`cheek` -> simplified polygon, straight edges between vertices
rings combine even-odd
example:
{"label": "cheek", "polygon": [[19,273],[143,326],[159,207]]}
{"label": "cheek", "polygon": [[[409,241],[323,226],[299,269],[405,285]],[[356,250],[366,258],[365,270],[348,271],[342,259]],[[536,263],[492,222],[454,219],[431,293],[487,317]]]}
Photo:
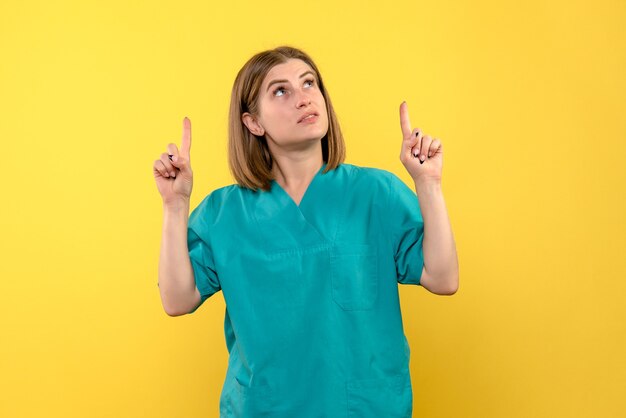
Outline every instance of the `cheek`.
{"label": "cheek", "polygon": [[316,104],[316,108],[320,113],[320,114],[324,113],[326,118],[328,117],[327,106],[323,96],[322,96],[320,92],[318,92],[319,97],[314,101],[315,106]]}
{"label": "cheek", "polygon": [[324,118],[326,121],[326,123],[329,123],[330,117],[329,117],[327,108],[324,102],[324,105],[322,109],[319,110],[322,112],[323,112]]}
{"label": "cheek", "polygon": [[287,125],[285,121],[288,120],[288,115],[282,113],[276,109],[271,115],[271,117],[266,119],[264,127],[271,135],[275,135],[280,136],[282,132],[286,129],[288,129]]}

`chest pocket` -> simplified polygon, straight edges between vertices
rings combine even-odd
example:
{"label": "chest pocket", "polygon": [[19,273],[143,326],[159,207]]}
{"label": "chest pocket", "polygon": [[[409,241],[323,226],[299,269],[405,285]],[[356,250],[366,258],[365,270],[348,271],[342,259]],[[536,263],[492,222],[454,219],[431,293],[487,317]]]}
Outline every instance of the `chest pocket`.
{"label": "chest pocket", "polygon": [[377,246],[370,244],[356,244],[342,243],[333,246],[330,256],[330,268],[332,287],[331,291],[333,301],[344,310],[369,310],[374,308],[378,297],[378,275]]}

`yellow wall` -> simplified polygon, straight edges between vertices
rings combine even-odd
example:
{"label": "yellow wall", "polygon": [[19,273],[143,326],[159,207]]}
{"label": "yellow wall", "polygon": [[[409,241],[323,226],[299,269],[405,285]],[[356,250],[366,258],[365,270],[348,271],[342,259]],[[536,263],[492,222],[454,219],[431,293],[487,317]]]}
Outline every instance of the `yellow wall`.
{"label": "yellow wall", "polygon": [[444,146],[443,189],[459,253],[461,285],[454,297],[437,296],[420,287],[401,286],[404,325],[410,343],[415,418],[618,417],[626,411],[626,307],[625,206],[626,90],[626,4],[622,1],[504,2],[500,1],[280,2],[239,1],[208,6],[206,1],[141,2],[29,1],[0,2],[0,133],[3,177],[0,210],[0,417],[218,417],[219,394],[228,361],[223,332],[224,299],[219,292],[192,315],[173,318],[165,315],[156,286],[162,215],[161,201],[152,176],[152,163],[171,141],[179,143],[184,115],[193,123],[192,161],[195,181],[192,208],[212,189],[232,183],[226,161],[226,126],[229,95],[236,72],[253,53],[285,43],[304,48],[319,64],[346,137],[349,163],[388,169],[410,184],[410,177],[398,159],[401,140],[398,105],[407,100],[412,124],[441,139]]}

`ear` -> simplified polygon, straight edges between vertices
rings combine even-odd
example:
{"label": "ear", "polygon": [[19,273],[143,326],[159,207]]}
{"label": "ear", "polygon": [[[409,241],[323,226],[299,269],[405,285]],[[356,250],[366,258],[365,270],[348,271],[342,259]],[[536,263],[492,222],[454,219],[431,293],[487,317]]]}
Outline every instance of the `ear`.
{"label": "ear", "polygon": [[250,113],[246,112],[242,115],[242,120],[243,122],[251,133],[257,136],[263,136],[264,134],[264,130],[263,128],[258,122]]}

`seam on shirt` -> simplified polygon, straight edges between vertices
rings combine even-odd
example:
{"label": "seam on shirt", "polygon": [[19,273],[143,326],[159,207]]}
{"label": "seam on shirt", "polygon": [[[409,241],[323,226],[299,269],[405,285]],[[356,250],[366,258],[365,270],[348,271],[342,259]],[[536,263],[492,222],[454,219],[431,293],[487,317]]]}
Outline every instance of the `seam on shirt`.
{"label": "seam on shirt", "polygon": [[[392,189],[391,184],[393,180],[393,173],[388,173],[387,192],[387,212],[390,216],[388,217],[395,216],[395,212],[393,210],[392,202],[392,198],[397,197],[392,194]],[[394,259],[396,261],[396,247],[395,243],[396,241],[395,236],[396,234],[391,224],[387,224],[387,228],[390,232],[390,244]]]}

